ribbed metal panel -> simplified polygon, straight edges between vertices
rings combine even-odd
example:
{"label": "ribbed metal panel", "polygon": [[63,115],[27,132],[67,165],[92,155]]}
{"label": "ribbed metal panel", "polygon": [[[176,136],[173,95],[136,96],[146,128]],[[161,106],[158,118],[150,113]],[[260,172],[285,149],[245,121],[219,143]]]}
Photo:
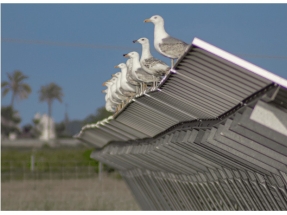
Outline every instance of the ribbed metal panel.
{"label": "ribbed metal panel", "polygon": [[149,140],[144,140],[140,143],[135,143],[123,145],[115,142],[109,145],[102,150],[97,152],[99,156],[96,158],[108,163],[121,171],[121,174],[125,179],[143,209],[148,210],[287,210],[286,188],[287,182],[287,145],[286,140],[287,136],[281,133],[276,129],[276,125],[271,129],[251,119],[252,114],[256,108],[264,103],[268,95],[272,95],[272,100],[268,100],[271,105],[270,110],[274,111],[275,107],[283,113],[287,113],[283,103],[278,102],[280,98],[285,98],[287,91],[273,88],[258,97],[250,100],[248,104],[244,105],[232,114],[210,127],[200,128],[194,121],[195,129],[187,127],[179,129]]}
{"label": "ribbed metal panel", "polygon": [[[281,145],[280,150],[273,146],[273,150],[265,146],[267,141],[280,142],[284,141],[286,137],[278,137],[276,130],[269,130],[268,138],[263,138],[267,134],[262,132],[253,136],[248,135],[247,139],[244,133],[240,134],[240,130],[234,131],[243,121],[247,124],[256,122],[249,120],[243,120],[249,115],[253,107],[247,106],[210,129],[196,129],[176,131],[153,140],[147,143],[122,145],[117,143],[111,144],[104,149],[106,156],[103,162],[112,160],[115,164],[121,163],[121,167],[127,167],[120,170],[127,183],[134,183],[131,188],[143,209],[150,210],[287,210],[286,191],[287,180],[285,176],[287,171],[286,167],[287,161],[286,157],[287,146]],[[112,153],[106,153],[112,148]],[[145,205],[149,201],[149,206]]]}
{"label": "ribbed metal panel", "polygon": [[[266,72],[262,70],[262,76],[255,73],[258,71],[249,70],[249,68],[261,70],[235,58],[235,60],[227,54],[197,39],[196,38],[190,48],[181,59],[179,59],[175,66],[168,76],[164,78],[160,86],[156,91],[148,92],[130,102],[125,109],[103,124],[100,124],[92,129],[105,131],[113,137],[106,140],[115,141],[121,139],[124,141],[152,137],[164,131],[168,128],[181,122],[200,119],[208,119],[217,118],[237,105],[241,105],[243,100],[272,83],[267,77]],[[85,128],[78,136],[79,137],[85,132]],[[121,134],[122,138],[117,135]],[[104,125],[105,129],[101,129]]]}
{"label": "ribbed metal panel", "polygon": [[121,123],[116,120],[112,120],[114,121],[110,121],[110,124],[113,126],[123,130],[124,131],[125,131],[130,134],[134,135],[134,136],[138,138],[136,139],[141,139],[147,136],[145,135],[147,134],[144,134],[141,132],[131,127],[125,125]]}
{"label": "ribbed metal panel", "polygon": [[200,40],[196,39],[170,72],[163,80],[155,91],[148,91],[144,94],[135,98],[118,113],[111,117],[95,124],[85,126],[77,137],[100,149],[92,153],[91,157],[118,169],[143,210],[287,210],[287,81],[267,71],[253,65]]}

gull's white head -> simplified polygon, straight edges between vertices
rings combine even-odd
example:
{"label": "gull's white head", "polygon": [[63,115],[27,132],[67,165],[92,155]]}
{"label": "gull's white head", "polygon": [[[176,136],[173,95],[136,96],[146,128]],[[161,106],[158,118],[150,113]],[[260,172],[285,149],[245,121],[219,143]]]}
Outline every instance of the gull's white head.
{"label": "gull's white head", "polygon": [[142,37],[144,38],[137,39],[139,40],[134,40],[133,43],[147,44],[149,44],[149,42],[148,38]]}
{"label": "gull's white head", "polygon": [[144,22],[151,22],[155,24],[162,23],[163,24],[164,23],[164,19],[160,16],[159,15],[155,15],[149,18],[150,19],[145,19]]}
{"label": "gull's white head", "polygon": [[112,85],[114,80],[112,79],[110,80],[109,80],[105,82],[101,85],[106,86],[108,87]]}
{"label": "gull's white head", "polygon": [[126,64],[125,63],[121,63],[117,65],[116,64],[115,68],[119,68],[122,69],[126,68]]}
{"label": "gull's white head", "polygon": [[118,72],[112,75],[113,78],[118,78],[121,73],[122,72]]}
{"label": "gull's white head", "polygon": [[139,57],[139,54],[136,52],[131,52],[127,54],[124,54],[124,57],[130,58],[134,58]]}

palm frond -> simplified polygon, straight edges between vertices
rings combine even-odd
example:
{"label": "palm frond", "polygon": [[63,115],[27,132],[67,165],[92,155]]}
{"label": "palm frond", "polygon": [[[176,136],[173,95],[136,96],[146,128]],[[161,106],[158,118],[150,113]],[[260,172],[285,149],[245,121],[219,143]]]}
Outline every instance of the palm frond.
{"label": "palm frond", "polygon": [[6,94],[11,90],[9,88],[5,88],[2,92],[2,97],[6,96]]}
{"label": "palm frond", "polygon": [[9,86],[9,82],[5,81],[4,80],[1,84],[1,88],[3,88],[7,86]]}
{"label": "palm frond", "polygon": [[31,87],[27,84],[22,84],[20,88],[19,86],[19,90],[18,95],[20,99],[24,99],[28,97],[31,92]]}
{"label": "palm frond", "polygon": [[54,100],[55,99],[59,101],[60,102],[62,102],[63,93],[62,92],[62,88],[56,84],[55,83],[51,83],[45,86],[42,86],[39,92],[39,100],[41,101],[45,101],[50,102]]}
{"label": "palm frond", "polygon": [[31,92],[31,88],[27,83],[23,83],[23,79],[24,80],[28,78],[28,76],[25,76],[21,71],[17,70],[16,70],[11,73],[7,73],[8,78],[9,80],[1,83],[1,88],[5,89],[4,90],[2,93],[3,97],[4,96],[11,90],[14,96],[19,98],[22,99],[27,98],[28,96]]}

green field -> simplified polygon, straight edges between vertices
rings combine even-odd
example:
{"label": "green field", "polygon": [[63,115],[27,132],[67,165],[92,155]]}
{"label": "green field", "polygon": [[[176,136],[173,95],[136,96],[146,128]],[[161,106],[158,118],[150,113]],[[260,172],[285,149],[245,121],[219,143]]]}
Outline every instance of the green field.
{"label": "green field", "polygon": [[[2,148],[1,155],[1,210],[139,210],[138,206],[126,185],[118,173],[108,166],[103,165],[103,172],[100,178],[98,172],[99,162],[90,158],[90,154],[94,149],[80,148],[47,148],[35,150]],[[31,169],[31,155],[34,155],[34,167],[33,172]]]}
{"label": "green field", "polygon": [[[80,167],[88,167],[92,168],[92,171],[98,172],[99,162],[89,157],[93,149],[81,148],[46,148],[34,150],[21,149],[2,149],[1,154],[1,173],[4,173],[12,171],[28,171],[31,167],[31,156],[33,155],[35,160],[34,165],[35,171],[40,172],[48,172],[50,171],[55,172],[59,172],[69,168]],[[113,169],[103,164],[103,171],[111,172]]]}

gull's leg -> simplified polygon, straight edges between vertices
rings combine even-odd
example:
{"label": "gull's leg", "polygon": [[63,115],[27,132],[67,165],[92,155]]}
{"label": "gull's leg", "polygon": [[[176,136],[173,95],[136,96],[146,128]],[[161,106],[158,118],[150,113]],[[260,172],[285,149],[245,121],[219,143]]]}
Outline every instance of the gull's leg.
{"label": "gull's leg", "polygon": [[171,59],[171,68],[175,67],[174,66],[174,59]]}
{"label": "gull's leg", "polygon": [[157,82],[156,77],[154,77],[155,79],[155,89],[156,89],[158,85],[158,80]]}
{"label": "gull's leg", "polygon": [[143,82],[140,82],[140,96],[142,94],[143,90]]}
{"label": "gull's leg", "polygon": [[145,83],[143,81],[142,86],[142,95],[144,93],[145,87]]}
{"label": "gull's leg", "polygon": [[138,95],[140,95],[141,92],[140,91],[141,84],[140,83],[137,87],[138,91]]}

